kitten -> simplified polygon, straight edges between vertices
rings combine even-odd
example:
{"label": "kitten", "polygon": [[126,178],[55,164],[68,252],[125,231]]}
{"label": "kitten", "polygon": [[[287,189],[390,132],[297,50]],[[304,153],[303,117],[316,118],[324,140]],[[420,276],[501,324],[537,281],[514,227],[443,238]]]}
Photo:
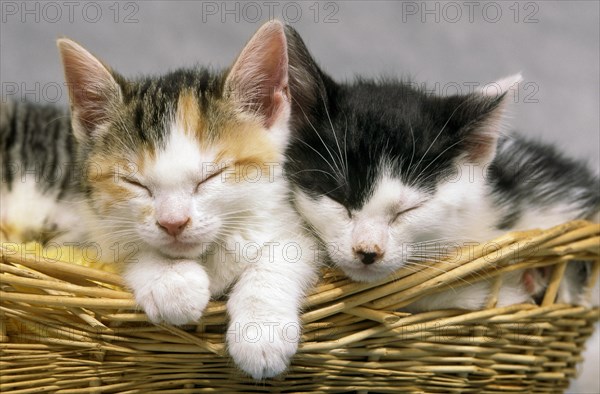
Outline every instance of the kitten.
{"label": "kitten", "polygon": [[[457,242],[473,241],[484,242],[509,231],[552,226],[571,219],[588,218],[600,209],[598,181],[582,164],[564,157],[550,147],[516,136],[502,136],[504,113],[510,100],[509,88],[522,79],[518,74],[470,94],[441,97],[425,93],[409,84],[393,80],[375,81],[359,79],[352,83],[337,83],[324,73],[313,60],[297,32],[288,27],[287,32],[290,54],[290,84],[295,104],[293,108],[294,138],[287,151],[286,173],[293,185],[296,207],[329,249],[331,260],[353,280],[367,282],[382,279],[402,267],[422,267],[432,258],[432,251]],[[416,308],[421,310],[457,307],[471,309],[484,307],[490,284],[483,282],[425,299]],[[499,305],[532,301],[522,281],[522,274],[507,277],[500,293]]]}
{"label": "kitten", "polygon": [[129,80],[114,72],[77,43],[67,39],[58,42],[70,95],[72,124],[83,172],[82,186],[91,212],[92,239],[122,248],[136,247],[137,253],[125,263],[124,276],[138,303],[154,323],[164,322],[179,325],[198,321],[210,298],[228,294],[227,308],[230,318],[227,343],[230,354],[239,367],[256,379],[271,377],[283,372],[297,348],[299,337],[299,309],[303,295],[316,278],[316,267],[309,249],[312,244],[289,200],[289,187],[282,173],[283,154],[288,140],[290,109],[288,94],[287,50],[283,24],[271,21],[260,28],[228,71],[215,73],[205,69],[183,69],[159,76]]}
{"label": "kitten", "polygon": [[9,101],[0,103],[0,240],[14,242],[38,241],[43,244],[49,241],[60,243],[64,241],[81,242],[86,238],[86,229],[79,218],[84,214],[79,203],[84,196],[79,192],[77,169],[75,159],[76,143],[70,129],[68,112],[60,107],[24,102]]}

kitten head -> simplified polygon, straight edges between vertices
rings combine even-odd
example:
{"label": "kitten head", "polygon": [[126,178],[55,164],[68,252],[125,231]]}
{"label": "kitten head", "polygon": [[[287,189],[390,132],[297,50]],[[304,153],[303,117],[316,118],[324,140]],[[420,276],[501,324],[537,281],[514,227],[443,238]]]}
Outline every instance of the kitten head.
{"label": "kitten head", "polygon": [[85,173],[84,185],[101,232],[115,242],[132,241],[157,250],[171,257],[196,257],[207,250],[209,245],[239,231],[255,212],[264,206],[287,140],[290,109],[287,87],[287,51],[283,26],[277,22],[269,22],[260,29],[243,50],[228,72],[213,73],[203,69],[180,70],[157,77],[128,80],[113,71],[75,42],[65,39],[58,41],[70,94],[73,128],[80,147],[80,157]]}
{"label": "kitten head", "polygon": [[[506,90],[521,78],[516,76],[467,95],[440,97],[431,95],[398,81],[377,82],[360,80],[351,84],[336,84],[320,71],[317,92],[326,92],[325,96],[306,103],[303,111],[295,111],[293,117],[308,118],[294,130],[294,139],[288,150],[287,173],[294,185],[297,207],[325,243],[333,262],[354,280],[367,281],[380,279],[407,264],[419,265],[424,253],[422,241],[452,236],[453,226],[473,219],[481,209],[477,205],[483,192],[485,169],[494,156],[502,116],[509,97]],[[296,76],[302,74],[291,70],[313,63],[301,41],[288,31],[289,48],[304,48],[295,55],[290,54],[290,83],[293,98],[300,95],[295,90],[315,86],[295,83]]]}

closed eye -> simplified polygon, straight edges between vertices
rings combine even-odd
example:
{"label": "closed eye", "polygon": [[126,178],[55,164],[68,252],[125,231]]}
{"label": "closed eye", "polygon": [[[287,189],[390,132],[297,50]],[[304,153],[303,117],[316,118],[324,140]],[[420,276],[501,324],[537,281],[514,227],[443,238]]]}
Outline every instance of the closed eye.
{"label": "closed eye", "polygon": [[345,209],[349,218],[352,219],[352,213],[348,207],[342,202],[334,197],[328,196],[327,197]]}
{"label": "closed eye", "polygon": [[153,196],[151,191],[148,187],[136,180],[131,178],[124,177],[120,178],[120,179],[138,189],[142,189],[146,192],[147,192],[149,196]]}
{"label": "closed eye", "polygon": [[394,223],[399,217],[403,215],[420,207],[422,205],[417,205],[403,210],[397,213],[394,218],[390,221],[390,224]]}
{"label": "closed eye", "polygon": [[224,171],[229,167],[225,166],[221,168],[209,175],[198,183],[196,187],[195,192],[197,192],[201,185],[218,176],[224,172]]}

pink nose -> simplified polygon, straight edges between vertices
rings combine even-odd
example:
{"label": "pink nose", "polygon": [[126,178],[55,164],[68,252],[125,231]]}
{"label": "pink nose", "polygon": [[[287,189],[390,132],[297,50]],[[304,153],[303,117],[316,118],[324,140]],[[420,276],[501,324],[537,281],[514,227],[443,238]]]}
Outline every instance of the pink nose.
{"label": "pink nose", "polygon": [[161,229],[167,233],[172,236],[176,236],[180,234],[184,229],[190,221],[190,217],[186,217],[181,219],[167,220],[158,221],[157,224]]}

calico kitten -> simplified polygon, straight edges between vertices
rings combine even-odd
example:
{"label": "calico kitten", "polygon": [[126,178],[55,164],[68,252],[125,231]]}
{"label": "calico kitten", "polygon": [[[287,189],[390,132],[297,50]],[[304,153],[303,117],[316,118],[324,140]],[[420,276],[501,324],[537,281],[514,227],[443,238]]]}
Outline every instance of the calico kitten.
{"label": "calico kitten", "polygon": [[[287,33],[290,51],[290,84],[295,103],[293,111],[295,137],[287,151],[286,173],[293,184],[297,208],[326,245],[335,264],[355,281],[376,281],[404,266],[421,267],[432,259],[432,254],[449,245],[469,241],[484,242],[508,231],[551,226],[573,219],[588,218],[600,210],[600,196],[597,179],[580,163],[567,159],[551,148],[516,136],[502,136],[503,116],[511,98],[507,91],[521,79],[520,75],[505,79],[471,94],[440,97],[415,89],[413,85],[393,80],[376,81],[359,79],[351,83],[336,83],[316,65],[297,32],[288,27]],[[421,310],[456,307],[474,309],[484,306],[490,286],[484,282],[424,300],[417,308]],[[531,301],[531,296],[518,276],[512,275],[501,290],[499,305]]]}
{"label": "calico kitten", "polygon": [[83,214],[79,203],[83,197],[78,188],[78,174],[75,159],[76,144],[70,128],[68,112],[64,109],[50,105],[43,105],[27,102],[0,102],[0,241],[21,242],[37,241],[43,243],[50,241],[57,242],[67,241],[78,242],[85,240],[85,228],[80,219]]}
{"label": "calico kitten", "polygon": [[113,71],[75,42],[64,38],[58,42],[70,95],[73,131],[78,143],[78,156],[85,175],[82,185],[91,213],[92,239],[107,245],[117,242],[120,247],[136,247],[137,253],[125,263],[124,276],[138,303],[154,323],[184,324],[198,321],[211,297],[228,294],[227,308],[230,318],[227,340],[228,349],[237,365],[256,379],[274,376],[283,371],[296,351],[299,337],[299,307],[305,291],[316,278],[314,261],[309,250],[312,244],[289,200],[287,183],[282,174],[283,154],[288,140],[290,108],[288,93],[287,50],[282,23],[270,21],[257,32],[227,72],[214,72],[204,69],[182,69],[164,75],[130,80]]}

